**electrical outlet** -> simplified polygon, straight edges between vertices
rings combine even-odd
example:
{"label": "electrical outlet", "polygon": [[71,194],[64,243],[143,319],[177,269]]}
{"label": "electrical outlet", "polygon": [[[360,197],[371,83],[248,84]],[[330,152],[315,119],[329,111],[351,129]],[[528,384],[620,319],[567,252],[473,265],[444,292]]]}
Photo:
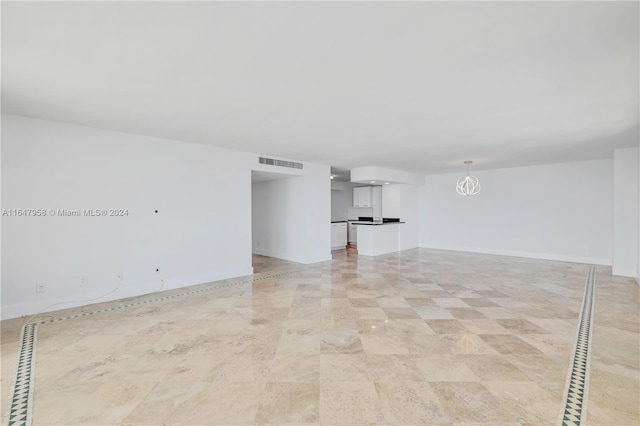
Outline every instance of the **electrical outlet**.
{"label": "electrical outlet", "polygon": [[88,277],[81,277],[80,282],[80,286],[87,286],[88,284]]}
{"label": "electrical outlet", "polygon": [[36,285],[36,292],[41,293],[46,292],[46,283],[42,282],[37,282]]}
{"label": "electrical outlet", "polygon": [[116,274],[116,280],[119,281],[123,281],[123,273],[121,272]]}

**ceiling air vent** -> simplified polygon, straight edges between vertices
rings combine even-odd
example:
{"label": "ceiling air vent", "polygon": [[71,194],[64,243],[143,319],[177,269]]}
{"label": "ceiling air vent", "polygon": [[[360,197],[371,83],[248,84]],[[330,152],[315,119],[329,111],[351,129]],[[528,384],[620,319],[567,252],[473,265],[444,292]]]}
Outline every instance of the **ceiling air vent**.
{"label": "ceiling air vent", "polygon": [[303,169],[303,164],[301,163],[281,160],[262,157],[259,157],[259,163],[262,164],[277,166],[291,168],[299,169]]}

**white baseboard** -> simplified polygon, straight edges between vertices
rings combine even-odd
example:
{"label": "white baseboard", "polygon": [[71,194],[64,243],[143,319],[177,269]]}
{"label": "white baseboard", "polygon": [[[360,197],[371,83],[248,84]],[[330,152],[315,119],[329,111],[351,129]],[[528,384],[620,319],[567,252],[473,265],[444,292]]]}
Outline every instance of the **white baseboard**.
{"label": "white baseboard", "polygon": [[419,248],[424,248],[455,251],[505,256],[558,261],[577,263],[611,266],[611,259],[593,258],[589,257],[562,255],[546,253],[525,252],[517,251],[490,249],[481,248],[441,245],[427,245],[421,244]]}
{"label": "white baseboard", "polygon": [[282,256],[281,254],[262,249],[253,249],[253,253],[256,254],[274,258],[297,263],[306,264],[310,264],[323,262],[332,260],[331,251],[328,252],[325,256],[316,258],[294,258]]}
{"label": "white baseboard", "polygon": [[379,249],[372,252],[364,253],[360,251],[358,251],[358,255],[360,256],[373,257],[391,253],[399,253],[399,250],[395,249]]}
{"label": "white baseboard", "polygon": [[622,268],[613,266],[612,269],[612,275],[626,277],[634,278],[638,280],[636,271],[628,268]]}
{"label": "white baseboard", "polygon": [[261,248],[253,248],[252,251],[253,254],[256,254],[265,256],[274,257],[269,255],[269,251]]}
{"label": "white baseboard", "polygon": [[[243,268],[221,274],[212,273],[194,275],[187,277],[172,279],[171,278],[165,279],[165,283],[161,290],[156,286],[141,285],[134,287],[119,287],[114,293],[109,293],[109,288],[100,294],[88,295],[80,301],[76,301],[70,302],[68,297],[63,297],[58,299],[52,298],[45,301],[25,303],[21,303],[10,305],[3,305],[0,315],[1,320],[16,318],[23,316],[27,317],[35,315],[42,315],[46,313],[83,306],[157,293],[161,291],[171,290],[233,278],[253,275],[253,268]],[[103,294],[107,294],[103,297],[99,297]]]}

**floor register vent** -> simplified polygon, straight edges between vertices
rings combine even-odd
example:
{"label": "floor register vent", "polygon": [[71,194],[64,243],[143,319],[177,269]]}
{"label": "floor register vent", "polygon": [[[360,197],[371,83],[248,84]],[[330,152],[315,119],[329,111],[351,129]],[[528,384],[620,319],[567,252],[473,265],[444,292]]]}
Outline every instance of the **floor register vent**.
{"label": "floor register vent", "polygon": [[281,160],[262,157],[259,157],[259,163],[262,164],[277,166],[284,167],[299,169],[303,169],[303,164],[301,163]]}

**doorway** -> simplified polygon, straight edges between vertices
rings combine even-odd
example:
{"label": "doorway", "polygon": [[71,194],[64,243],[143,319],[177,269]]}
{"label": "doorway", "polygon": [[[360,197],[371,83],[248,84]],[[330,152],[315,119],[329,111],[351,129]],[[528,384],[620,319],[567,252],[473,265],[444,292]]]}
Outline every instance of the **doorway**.
{"label": "doorway", "polygon": [[299,176],[274,172],[251,170],[252,221],[251,225],[252,233],[252,265],[254,274],[281,272],[300,266],[301,264],[286,260],[293,239],[295,239],[291,225],[295,219],[296,190],[292,188],[291,181]]}

